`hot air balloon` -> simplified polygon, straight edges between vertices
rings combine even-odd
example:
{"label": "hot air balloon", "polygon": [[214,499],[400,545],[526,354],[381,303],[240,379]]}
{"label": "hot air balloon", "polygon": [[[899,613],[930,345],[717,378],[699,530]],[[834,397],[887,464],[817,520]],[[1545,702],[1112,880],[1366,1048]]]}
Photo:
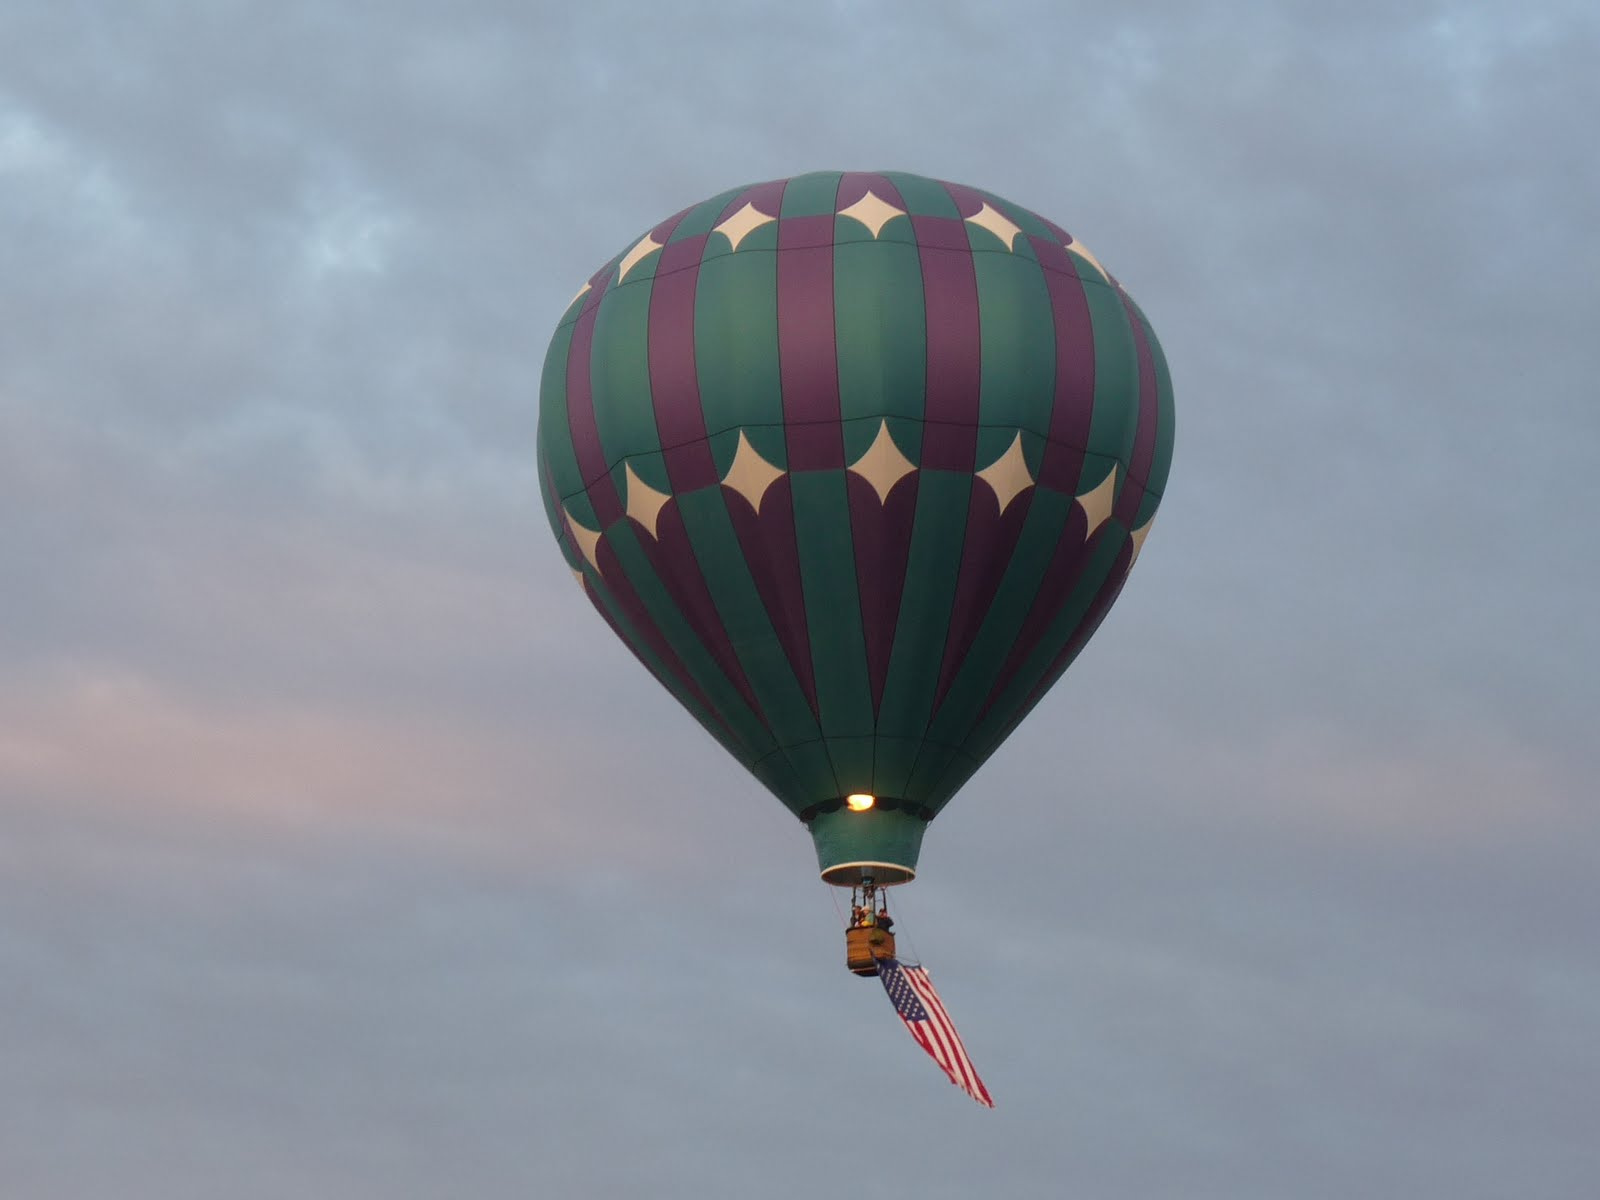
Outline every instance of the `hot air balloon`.
{"label": "hot air balloon", "polygon": [[603,619],[684,708],[810,830],[824,881],[867,891],[912,880],[925,829],[1073,661],[1117,597],[1149,531],[1167,476],[1173,444],[1173,396],[1163,355],[1145,315],[1093,254],[1054,223],[984,190],[901,173],[818,173],[733,189],[681,211],[640,236],[588,280],[560,319],[543,368],[538,463],[549,520],[569,566]]}

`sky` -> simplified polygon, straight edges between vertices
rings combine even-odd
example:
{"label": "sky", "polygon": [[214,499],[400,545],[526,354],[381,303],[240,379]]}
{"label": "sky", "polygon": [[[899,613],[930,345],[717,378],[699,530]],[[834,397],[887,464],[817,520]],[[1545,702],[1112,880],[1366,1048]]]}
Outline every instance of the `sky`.
{"label": "sky", "polygon": [[[977,1194],[1254,1200],[1588,1198],[1600,1173],[1600,840],[1596,594],[1600,213],[1600,20],[1589,3],[811,3],[807,4],[9,0],[0,18],[0,1194],[40,1198],[804,1197],[860,1186],[940,1200]],[[817,169],[906,170],[983,187],[1049,216],[1089,244],[1152,318],[1174,373],[1178,443],[1160,517],[1117,607],[1065,679],[929,830],[917,883],[896,893],[901,933],[932,972],[999,1107],[986,1113],[950,1086],[901,1029],[876,986],[843,971],[839,918],[804,830],[651,681],[575,589],[544,521],[532,455],[543,350],[576,286],[659,219],[730,186]]]}

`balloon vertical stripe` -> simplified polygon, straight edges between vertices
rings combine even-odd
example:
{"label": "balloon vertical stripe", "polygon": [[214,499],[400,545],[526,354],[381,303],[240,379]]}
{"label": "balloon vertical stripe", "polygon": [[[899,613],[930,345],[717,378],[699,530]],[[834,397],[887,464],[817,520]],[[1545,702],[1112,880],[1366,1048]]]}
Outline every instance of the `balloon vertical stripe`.
{"label": "balloon vertical stripe", "polygon": [[607,464],[594,409],[594,393],[591,370],[597,321],[603,291],[595,287],[586,299],[575,326],[568,349],[565,392],[572,451],[601,532],[597,568],[602,587],[619,605],[619,616],[648,647],[665,672],[676,684],[672,691],[690,697],[731,734],[732,725],[715,704],[678,651],[674,650],[608,543],[607,533],[625,519],[624,509]]}
{"label": "balloon vertical stripe", "polygon": [[666,596],[693,633],[693,639],[714,661],[717,671],[736,691],[739,699],[761,725],[768,724],[724,625],[699,564],[680,500],[663,506],[656,520],[654,536],[636,537],[636,543],[666,592]]}
{"label": "balloon vertical stripe", "polygon": [[981,326],[976,276],[967,228],[947,187],[941,197],[923,197],[921,205],[933,210],[911,215],[922,269],[927,361],[921,467],[921,497],[912,546],[921,532],[931,535],[935,513],[949,513],[935,522],[949,542],[934,553],[941,565],[918,574],[926,589],[914,598],[907,587],[896,640],[909,688],[885,694],[900,697],[899,718],[911,717],[912,725],[900,727],[920,744],[911,758],[911,774],[902,780],[897,773],[893,783],[914,794],[918,769],[926,772],[925,758],[942,756],[942,749],[928,746],[926,734],[940,695],[940,669],[948,643],[972,501],[981,393]]}
{"label": "balloon vertical stripe", "polygon": [[1060,243],[1036,237],[1029,239],[1038,257],[1047,289],[1056,347],[1053,387],[1054,396],[1039,477],[1040,484],[1063,492],[1077,492],[1094,408],[1096,354],[1085,289],[1069,260],[1069,252]]}
{"label": "balloon vertical stripe", "polygon": [[836,776],[849,791],[870,791],[874,723],[854,557],[849,541],[850,515],[845,471],[796,471],[791,473],[798,545],[821,726]]}
{"label": "balloon vertical stripe", "polygon": [[1069,512],[1060,537],[1055,546],[1010,648],[982,706],[985,713],[1009,686],[1016,674],[1035,652],[1092,563],[1092,550],[1105,535],[1104,525],[1099,531],[1088,532],[1084,509],[1076,502]]}
{"label": "balloon vertical stripe", "polygon": [[818,190],[791,187],[785,196],[778,237],[777,287],[781,383],[789,470],[797,472],[843,468],[844,464],[833,316],[834,188],[827,192],[825,205],[806,204]]}
{"label": "balloon vertical stripe", "polygon": [[571,434],[567,418],[567,369],[574,324],[565,322],[556,329],[543,366],[541,378],[541,421],[538,445],[538,465],[547,517],[558,541],[565,540],[568,532],[562,510],[563,498],[583,492],[583,483],[572,448]]}
{"label": "balloon vertical stripe", "polygon": [[1021,709],[1009,718],[996,737],[996,743],[1008,735],[1067,669],[1097,630],[1119,595],[1128,577],[1126,557],[1132,558],[1120,551],[1118,560],[1104,578],[1087,611],[1077,623],[1067,641],[1029,692]]}
{"label": "balloon vertical stripe", "polygon": [[979,721],[968,731],[963,743],[980,761],[994,751],[1009,730],[1013,717],[1019,721],[1037,698],[1035,691],[1074,633],[1084,621],[1116,568],[1119,556],[1128,553],[1125,536],[1095,537],[1091,553],[1075,572],[1060,609],[1033,644],[1032,650],[1017,664],[991,696]]}
{"label": "balloon vertical stripe", "polygon": [[961,562],[957,575],[953,604],[935,692],[935,711],[945,705],[956,677],[966,662],[1013,557],[1033,504],[1032,489],[1001,512],[993,492],[979,485],[971,490]]}
{"label": "balloon vertical stripe", "polygon": [[783,649],[788,666],[809,705],[814,723],[819,720],[817,692],[807,621],[791,491],[792,479],[786,476],[769,485],[758,509],[743,496],[726,496],[728,512],[748,566]]}
{"label": "balloon vertical stripe", "polygon": [[[735,758],[744,763],[749,754],[734,732],[720,716],[708,698],[693,681],[646,613],[644,606],[624,578],[618,583],[598,585],[587,579],[584,588],[605,621],[645,667]],[[620,579],[620,572],[613,572],[613,579]]]}
{"label": "balloon vertical stripe", "polygon": [[1074,254],[1069,261],[1080,277],[1094,366],[1092,398],[1088,401],[1089,415],[1078,484],[1073,490],[1081,495],[1104,479],[1106,463],[1117,462],[1120,488],[1127,475],[1139,417],[1139,367],[1137,349],[1126,311],[1114,285],[1104,280],[1090,263]]}
{"label": "balloon vertical stripe", "polygon": [[1012,676],[1009,687],[996,697],[965,742],[979,762],[993,752],[1027,715],[1059,676],[1065,671],[1104,618],[1126,580],[1130,548],[1126,539],[1110,538],[1099,542],[1093,559],[1070,594],[1061,614],[1029,660]]}
{"label": "balloon vertical stripe", "polygon": [[791,183],[785,194],[779,223],[777,276],[780,356],[785,429],[796,544],[819,720],[836,779],[846,789],[870,786],[873,728],[858,580],[855,574],[841,414],[835,321],[834,270],[836,212],[840,176],[819,173]]}
{"label": "balloon vertical stripe", "polygon": [[[697,605],[693,617],[676,600],[672,576],[664,576],[647,548],[648,540],[631,522],[625,522],[606,540],[605,548],[611,551],[652,619],[725,725],[732,729],[747,748],[743,760],[747,762],[771,750],[774,740],[761,718],[746,702],[719,649],[707,644],[705,634],[694,618],[705,619]],[[684,557],[690,554],[685,537],[672,549]],[[679,568],[678,572],[686,576],[692,568]]]}
{"label": "balloon vertical stripe", "polygon": [[1038,487],[999,587],[926,734],[931,741],[961,747],[1003,672],[1013,661],[1009,658],[1062,541],[1081,546],[1083,516],[1073,497]]}
{"label": "balloon vertical stripe", "polygon": [[946,639],[962,549],[962,534],[973,488],[973,476],[959,472],[923,470],[920,478],[904,589],[878,723],[879,740],[888,742],[879,754],[879,788],[890,795],[908,795],[917,759],[926,751],[926,735],[932,716],[942,648]]}
{"label": "balloon vertical stripe", "polygon": [[985,484],[973,488],[965,531],[963,554],[937,691],[937,703],[942,706],[958,672],[966,660],[1005,575],[1038,492],[1036,481],[1041,440],[1026,431],[1034,414],[1050,411],[1057,354],[1048,289],[1039,265],[1020,230],[975,191],[953,189],[966,222],[976,280],[981,331],[978,476]]}
{"label": "balloon vertical stripe", "polygon": [[1137,304],[1123,292],[1128,312],[1141,330],[1153,364],[1156,388],[1156,416],[1155,437],[1149,474],[1146,479],[1143,500],[1130,522],[1134,529],[1147,531],[1159,505],[1171,459],[1174,440],[1174,402],[1170,372],[1162,349],[1149,322]]}
{"label": "balloon vertical stripe", "polygon": [[[647,650],[660,665],[669,689],[711,728],[715,736],[724,736],[737,745],[740,740],[734,729],[691,672],[662,630],[622,565],[614,548],[603,539],[597,552],[600,563],[597,573],[601,581],[595,589],[597,594],[611,602],[615,619],[634,631],[628,643]],[[734,752],[743,761],[754,755],[741,747]]]}
{"label": "balloon vertical stripe", "polygon": [[882,174],[844,174],[836,197],[834,310],[841,413],[846,437],[847,483],[856,571],[873,718],[880,713],[904,586],[917,501],[922,403],[926,373],[926,321],[920,304],[921,265],[904,199],[892,181]]}
{"label": "balloon vertical stripe", "polygon": [[979,415],[981,339],[976,281],[965,224],[957,218],[914,216],[913,223],[921,256],[927,335],[927,358],[925,423],[920,464],[924,469],[973,472]]}
{"label": "balloon vertical stripe", "polygon": [[[603,529],[613,523],[612,496],[620,500],[629,523],[611,533],[612,544],[657,627],[672,641],[678,656],[730,728],[748,730],[753,754],[763,752],[770,735],[707,589],[671,495],[676,489],[663,459],[655,396],[656,370],[662,370],[662,388],[687,387],[694,396],[692,349],[661,357],[662,339],[651,335],[663,309],[655,300],[658,283],[671,288],[682,271],[661,272],[699,262],[694,239],[674,241],[673,234],[694,209],[687,209],[655,227],[624,254],[593,321],[588,400],[600,446],[610,469],[605,483],[590,484]],[[660,407],[676,414],[682,406],[670,401]]]}
{"label": "balloon vertical stripe", "polygon": [[[806,699],[810,721],[774,731],[786,745],[818,736],[815,692],[787,475],[780,359],[777,290],[777,229],[786,183],[782,181],[739,190],[723,208],[700,263],[694,300],[695,366],[700,409],[719,476],[728,520],[771,627],[790,668],[776,673],[792,680]],[[735,473],[747,455],[769,473],[759,493],[740,492]]]}
{"label": "balloon vertical stripe", "polygon": [[720,489],[708,489],[678,498],[683,521],[717,608],[759,702],[759,709],[793,773],[801,776],[816,769],[815,759],[794,752],[793,748],[807,743],[821,745],[821,732],[805,695],[784,659],[784,650],[768,616],[730,517],[729,506],[744,504],[738,496],[729,500]]}
{"label": "balloon vertical stripe", "polygon": [[853,472],[846,473],[851,530],[863,633],[863,640],[874,729],[880,714],[904,587],[919,486],[918,474],[911,470],[883,496],[864,478]]}
{"label": "balloon vertical stripe", "polygon": [[[669,234],[652,280],[647,319],[648,388],[662,452],[667,489],[675,497],[720,485],[701,411],[695,360],[694,299],[699,264],[708,236],[702,233],[676,240]],[[684,522],[681,500],[663,503],[655,515],[651,541],[643,547],[676,602],[746,705],[765,723],[764,715],[716,608]]]}
{"label": "balloon vertical stripe", "polygon": [[[594,288],[586,297],[569,341],[565,379],[567,429],[573,454],[584,489],[596,487],[608,480],[608,465],[595,417],[590,369],[595,323],[601,296],[601,288]],[[614,490],[602,490],[598,494],[606,499],[603,519],[609,523],[620,516],[621,510],[615,499]]]}
{"label": "balloon vertical stripe", "polygon": [[713,461],[700,400],[694,339],[695,297],[700,262],[708,236],[698,235],[668,244],[662,251],[650,298],[647,343],[649,379],[654,418],[672,494],[680,494],[718,485],[720,478]]}
{"label": "balloon vertical stripe", "polygon": [[1158,430],[1159,410],[1157,376],[1152,350],[1144,328],[1132,306],[1120,293],[1118,297],[1127,316],[1137,355],[1138,404],[1137,425],[1128,464],[1128,480],[1117,500],[1112,517],[1131,528],[1135,514],[1140,510],[1154,458]]}

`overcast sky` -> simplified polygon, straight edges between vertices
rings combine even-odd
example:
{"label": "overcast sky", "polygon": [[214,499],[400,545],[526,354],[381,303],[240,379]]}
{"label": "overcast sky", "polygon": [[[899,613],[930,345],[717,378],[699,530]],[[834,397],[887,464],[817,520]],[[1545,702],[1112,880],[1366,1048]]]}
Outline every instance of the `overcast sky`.
{"label": "overcast sky", "polygon": [[[444,1196],[794,1198],[866,1189],[928,1197],[1588,1200],[1600,1175],[1600,809],[1595,805],[1600,331],[1600,21],[1588,1],[1513,3],[503,3],[7,0],[0,33],[0,1194],[46,1200],[408,1200]],[[1163,339],[1177,391],[1177,450],[1161,515],[1119,604],[1077,665],[929,831],[918,883],[897,893],[902,929],[934,975],[999,1106],[985,1113],[949,1085],[900,1028],[877,986],[844,973],[838,918],[804,830],[650,680],[574,588],[542,516],[532,455],[542,354],[575,287],[656,220],[727,187],[817,169],[902,169],[985,187],[1052,218],[1086,243],[1140,302]]]}

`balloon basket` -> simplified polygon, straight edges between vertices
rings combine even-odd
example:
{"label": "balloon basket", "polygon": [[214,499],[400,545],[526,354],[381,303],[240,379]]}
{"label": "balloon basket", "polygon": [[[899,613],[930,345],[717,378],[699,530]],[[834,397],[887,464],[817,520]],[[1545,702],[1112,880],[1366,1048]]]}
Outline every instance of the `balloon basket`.
{"label": "balloon basket", "polygon": [[846,967],[854,974],[865,977],[876,977],[879,973],[879,959],[895,957],[895,940],[893,934],[877,928],[860,927],[848,929],[846,933]]}
{"label": "balloon basket", "polygon": [[895,937],[891,931],[894,923],[878,885],[869,879],[853,889],[850,925],[846,930],[846,967],[854,974],[865,977],[876,977],[879,973],[879,961],[896,957]]}

